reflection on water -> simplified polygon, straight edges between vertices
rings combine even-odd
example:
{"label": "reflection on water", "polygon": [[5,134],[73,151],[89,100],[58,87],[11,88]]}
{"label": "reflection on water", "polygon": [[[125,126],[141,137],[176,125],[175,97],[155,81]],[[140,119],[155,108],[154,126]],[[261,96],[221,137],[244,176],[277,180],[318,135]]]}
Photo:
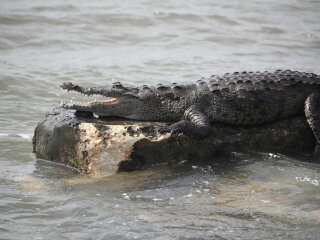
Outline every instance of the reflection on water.
{"label": "reflection on water", "polygon": [[94,85],[120,81],[133,84],[150,84],[193,81],[201,76],[236,71],[292,69],[320,74],[319,1],[240,1],[236,2],[212,1],[81,1],[66,2],[61,0],[51,1],[5,0],[0,3],[0,114],[0,239],[7,239],[74,239],[292,239],[317,239],[320,234],[320,165],[302,156],[291,158],[281,155],[265,153],[234,153],[230,158],[211,159],[206,162],[185,162],[172,166],[161,166],[134,172],[102,177],[83,176],[73,169],[33,158],[31,139],[36,124],[49,109],[59,104],[61,99],[72,98],[82,99],[77,95],[64,93],[57,88],[60,82],[73,81],[83,85]]}

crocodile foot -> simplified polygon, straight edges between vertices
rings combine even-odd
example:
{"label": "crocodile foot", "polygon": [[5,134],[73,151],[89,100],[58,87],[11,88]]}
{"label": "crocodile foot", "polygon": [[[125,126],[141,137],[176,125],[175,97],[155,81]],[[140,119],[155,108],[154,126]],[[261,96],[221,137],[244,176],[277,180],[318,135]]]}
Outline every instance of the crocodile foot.
{"label": "crocodile foot", "polygon": [[180,132],[181,132],[179,128],[178,128],[173,125],[168,125],[170,126],[164,126],[159,128],[158,131],[161,134],[170,133],[170,136],[168,140],[169,142],[173,142],[178,139],[177,138]]}

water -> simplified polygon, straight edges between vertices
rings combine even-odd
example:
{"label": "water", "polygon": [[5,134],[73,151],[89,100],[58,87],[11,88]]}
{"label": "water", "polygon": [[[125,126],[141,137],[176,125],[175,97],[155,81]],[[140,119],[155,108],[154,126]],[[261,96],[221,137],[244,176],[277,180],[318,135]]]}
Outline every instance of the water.
{"label": "water", "polygon": [[159,167],[101,178],[80,175],[72,169],[36,159],[32,153],[31,140],[35,126],[48,110],[58,105],[61,99],[79,98],[79,96],[65,93],[58,88],[59,82],[70,81],[85,85],[93,85],[120,81],[133,84],[149,84],[193,81],[203,76],[235,71],[290,69],[319,73],[320,51],[320,2],[315,0],[293,1],[134,1],[10,1],[1,0],[0,5],[0,152],[0,239],[56,239],[266,239],[318,239],[320,232],[320,165],[276,154],[263,153],[241,154],[236,152],[231,160],[221,159],[209,159],[206,163],[189,162],[169,167]]}

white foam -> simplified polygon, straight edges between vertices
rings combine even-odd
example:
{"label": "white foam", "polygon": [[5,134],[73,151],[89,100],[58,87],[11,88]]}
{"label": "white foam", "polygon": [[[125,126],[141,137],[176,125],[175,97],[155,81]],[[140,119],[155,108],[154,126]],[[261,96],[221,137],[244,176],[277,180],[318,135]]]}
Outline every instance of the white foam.
{"label": "white foam", "polygon": [[313,185],[318,186],[320,185],[320,181],[318,179],[312,178],[308,176],[303,176],[305,177],[295,177],[296,180],[300,182],[307,182]]}
{"label": "white foam", "polygon": [[31,134],[24,134],[22,133],[17,135],[25,139],[29,140],[33,137],[32,136]]}

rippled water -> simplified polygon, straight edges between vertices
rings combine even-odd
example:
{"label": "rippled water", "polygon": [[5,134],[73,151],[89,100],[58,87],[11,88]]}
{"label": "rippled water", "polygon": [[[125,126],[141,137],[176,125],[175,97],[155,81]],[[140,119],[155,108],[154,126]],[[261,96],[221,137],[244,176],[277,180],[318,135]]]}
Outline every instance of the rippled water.
{"label": "rippled water", "polygon": [[189,82],[208,75],[243,70],[273,70],[281,68],[320,73],[320,2],[316,0],[275,1],[58,1],[1,1],[0,2],[0,164],[0,239],[148,239],[318,239],[320,234],[320,164],[307,162],[301,159],[266,153],[246,154],[235,153],[231,160],[221,159],[208,159],[207,163],[189,162],[169,167],[155,167],[147,170],[118,174],[100,179],[80,175],[72,169],[36,159],[32,153],[31,139],[35,126],[48,110],[71,96],[59,90],[58,85],[64,81],[72,81],[85,85],[101,84],[119,80],[125,83],[142,84],[164,82]]}

